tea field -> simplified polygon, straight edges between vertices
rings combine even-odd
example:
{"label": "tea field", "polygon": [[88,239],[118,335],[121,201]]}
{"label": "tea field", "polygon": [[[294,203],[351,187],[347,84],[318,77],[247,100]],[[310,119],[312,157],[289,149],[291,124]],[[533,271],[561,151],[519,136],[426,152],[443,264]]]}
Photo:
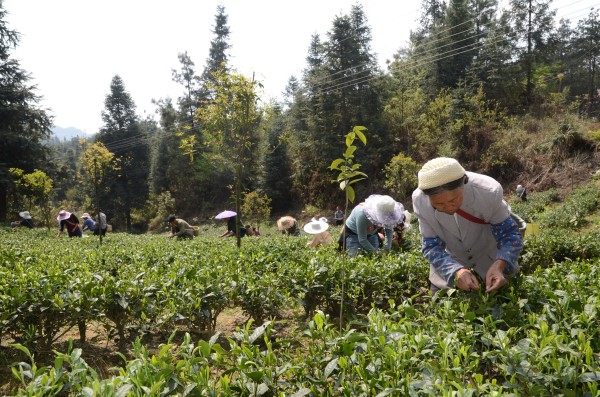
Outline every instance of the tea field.
{"label": "tea field", "polygon": [[[96,238],[58,239],[45,230],[0,230],[0,363],[3,367],[0,394],[15,396],[505,396],[600,396],[600,229],[594,222],[600,204],[597,186],[579,190],[562,203],[555,203],[549,195],[534,196],[518,210],[528,218],[542,225],[540,234],[528,236],[522,258],[523,272],[498,293],[443,291],[432,298],[427,289],[428,266],[419,252],[417,233],[409,235],[413,248],[380,256],[345,258],[333,246],[313,251],[304,247],[309,237],[284,237],[276,234],[244,239],[240,250],[232,239],[221,240],[208,233],[190,241],[178,241],[155,235],[110,234],[100,247]],[[107,342],[119,347],[110,367],[100,369],[85,358],[91,326],[104,328]],[[220,316],[234,308],[247,320],[231,332],[220,332],[218,325]],[[571,221],[558,225],[545,224],[566,210]],[[66,332],[74,336],[68,344],[63,343]],[[569,207],[571,201],[577,203],[577,215]],[[338,321],[343,300],[342,324]]]}

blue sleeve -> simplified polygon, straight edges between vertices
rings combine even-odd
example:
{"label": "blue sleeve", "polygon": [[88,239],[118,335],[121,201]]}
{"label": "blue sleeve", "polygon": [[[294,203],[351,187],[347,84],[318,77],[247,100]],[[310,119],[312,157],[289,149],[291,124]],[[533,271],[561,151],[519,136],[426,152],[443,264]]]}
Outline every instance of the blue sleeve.
{"label": "blue sleeve", "polygon": [[444,241],[438,237],[422,238],[422,253],[435,270],[446,282],[450,286],[454,286],[454,274],[459,270],[465,267],[453,260],[450,255],[446,252],[446,246]]}
{"label": "blue sleeve", "polygon": [[515,272],[515,263],[517,263],[518,258],[523,247],[523,242],[521,233],[518,226],[514,220],[509,216],[505,221],[497,224],[492,224],[492,233],[497,243],[498,252],[496,256],[496,260],[504,260],[507,264],[504,272],[511,273]]}
{"label": "blue sleeve", "polygon": [[367,228],[372,225],[368,220],[364,214],[359,214],[361,215],[356,217],[356,227],[357,231],[358,241],[361,246],[365,250],[372,253],[377,252],[378,248],[373,246],[369,241],[367,237]]}

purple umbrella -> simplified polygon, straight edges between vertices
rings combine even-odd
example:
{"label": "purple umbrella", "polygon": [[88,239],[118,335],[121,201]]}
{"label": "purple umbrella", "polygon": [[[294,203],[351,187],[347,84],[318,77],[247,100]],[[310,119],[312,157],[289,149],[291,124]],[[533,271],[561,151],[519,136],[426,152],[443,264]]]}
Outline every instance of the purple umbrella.
{"label": "purple umbrella", "polygon": [[237,213],[233,211],[225,210],[227,211],[224,211],[215,216],[215,219],[219,220],[221,219],[225,219],[233,217],[237,215]]}

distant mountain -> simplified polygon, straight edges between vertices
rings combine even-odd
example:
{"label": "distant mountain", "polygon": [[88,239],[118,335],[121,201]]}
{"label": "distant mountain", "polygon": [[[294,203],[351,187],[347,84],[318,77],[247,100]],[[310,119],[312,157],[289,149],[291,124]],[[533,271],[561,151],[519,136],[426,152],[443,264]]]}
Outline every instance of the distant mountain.
{"label": "distant mountain", "polygon": [[62,127],[55,126],[51,128],[52,134],[52,138],[55,138],[61,141],[66,140],[70,140],[76,137],[85,137],[88,135],[83,131],[73,127],[64,128]]}

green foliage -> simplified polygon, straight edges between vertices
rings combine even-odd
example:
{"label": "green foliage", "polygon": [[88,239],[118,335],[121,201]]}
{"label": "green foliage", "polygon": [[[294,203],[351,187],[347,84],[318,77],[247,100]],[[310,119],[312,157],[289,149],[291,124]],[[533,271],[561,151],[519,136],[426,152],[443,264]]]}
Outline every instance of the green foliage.
{"label": "green foliage", "polygon": [[230,29],[228,25],[228,16],[225,12],[225,7],[222,5],[218,5],[215,17],[215,23],[212,32],[215,36],[211,42],[210,45],[209,55],[206,61],[206,65],[203,72],[201,80],[205,83],[215,81],[215,77],[214,73],[220,70],[226,71],[229,69],[228,62],[228,57],[227,50],[231,47],[228,42],[229,38]]}
{"label": "green foliage", "polygon": [[543,192],[535,192],[529,193],[527,201],[521,201],[515,194],[514,199],[511,203],[512,210],[520,216],[527,222],[536,222],[539,218],[550,205],[559,201],[559,196],[558,191],[554,189],[551,189]]}
{"label": "green foliage", "polygon": [[[204,127],[205,139],[211,150],[210,155],[213,161],[220,162],[235,175],[234,195],[236,212],[241,213],[242,187],[242,180],[253,168],[253,162],[252,149],[256,146],[258,125],[262,116],[262,112],[258,105],[260,98],[256,90],[262,86],[257,82],[237,73],[229,73],[225,70],[217,70],[214,74],[214,82],[207,85],[208,89],[215,93],[212,99],[206,106],[198,109],[196,115],[197,119]],[[238,233],[237,241],[238,246],[242,243]]]}
{"label": "green foliage", "polygon": [[176,213],[175,208],[175,200],[169,191],[166,191],[159,194],[150,194],[148,201],[143,211],[138,212],[134,212],[134,219],[137,221],[146,221],[150,224],[148,226],[151,231],[164,232],[165,221],[170,214]]}
{"label": "green foliage", "polygon": [[573,155],[592,144],[586,140],[584,135],[581,130],[581,125],[578,119],[573,115],[565,115],[565,117],[561,120],[559,122],[548,138],[547,143],[549,146],[552,158],[556,164]]}
{"label": "green foliage", "polygon": [[[17,168],[10,168],[9,171],[17,188],[17,193],[21,195],[25,202],[26,208],[30,210],[34,208],[38,208],[40,213],[40,224],[50,225],[50,221],[52,206],[52,200],[54,196],[54,185],[52,179],[42,171],[36,169],[31,173],[26,173],[22,170]],[[20,203],[21,199],[15,202]]]}
{"label": "green foliage", "polygon": [[425,111],[420,113],[416,127],[413,133],[414,138],[412,150],[413,150],[415,159],[425,161],[428,159],[437,157],[441,155],[446,155],[453,158],[452,153],[441,153],[440,148],[441,144],[448,143],[453,146],[452,141],[448,139],[449,135],[449,126],[451,125],[452,97],[449,90],[443,90],[438,93],[436,97],[427,104]]}
{"label": "green foliage", "polygon": [[[110,215],[112,223],[130,232],[132,220],[131,214],[134,209],[141,208],[145,205],[149,191],[148,179],[150,168],[150,151],[147,138],[142,130],[135,112],[136,106],[123,81],[120,76],[116,75],[111,80],[110,93],[106,95],[102,112],[103,127],[95,139],[104,145],[107,151],[114,154],[119,163],[118,170],[113,167],[103,169],[111,173],[110,178],[105,178],[110,184],[107,192],[96,191],[96,201],[106,213]],[[104,163],[96,165],[105,167]],[[104,156],[108,154],[102,150]],[[88,170],[91,169],[88,163]]]}
{"label": "green foliage", "polygon": [[34,169],[46,170],[48,154],[44,141],[50,137],[50,128],[53,123],[48,111],[40,106],[42,98],[36,92],[36,85],[29,82],[34,78],[26,70],[22,69],[19,61],[11,57],[11,52],[18,46],[20,39],[20,33],[9,28],[3,4],[0,4],[0,80],[2,88],[0,92],[0,151],[0,220],[6,219],[8,204],[8,191],[11,186],[9,168],[18,168],[30,173]]}
{"label": "green foliage", "polygon": [[384,181],[379,179],[380,171],[396,150],[391,133],[381,114],[381,109],[386,97],[386,91],[390,88],[389,80],[383,79],[376,62],[376,56],[371,47],[371,30],[363,6],[349,4],[350,12],[336,15],[326,36],[312,35],[306,56],[307,66],[300,84],[294,84],[294,80],[290,81],[289,109],[286,113],[287,117],[286,134],[289,138],[290,159],[292,183],[295,190],[294,197],[302,201],[297,207],[307,204],[311,204],[324,208],[334,202],[345,200],[345,194],[328,182],[330,178],[326,169],[339,155],[338,147],[346,132],[356,126],[365,126],[369,131],[369,142],[375,150],[367,150],[363,153],[362,172],[372,176],[371,185],[381,186]]}
{"label": "green foliage", "polygon": [[[91,254],[98,251],[79,238],[67,253],[73,260],[71,269],[61,274],[53,252],[51,237],[29,240],[26,254],[21,241],[10,238],[3,240],[0,290],[4,294],[1,323],[4,332],[15,316],[13,297],[19,297],[23,306],[42,295],[27,297],[36,290],[26,287],[45,272],[56,281],[49,296],[67,297],[66,291],[77,291],[84,299],[64,299],[64,318],[76,313],[110,324],[116,320],[128,325],[123,333],[132,351],[112,373],[101,374],[83,359],[85,351],[70,342],[64,353],[55,350],[53,360],[45,365],[32,346],[15,343],[11,347],[22,356],[11,367],[18,384],[7,394],[16,396],[57,394],[64,395],[203,395],[361,395],[450,395],[598,395],[600,356],[600,261],[570,260],[535,270],[516,278],[500,293],[443,291],[432,297],[427,291],[427,267],[419,251],[393,256],[357,258],[349,264],[348,305],[357,316],[340,331],[331,323],[326,302],[340,299],[334,282],[340,256],[333,250],[305,251],[302,240],[275,237],[244,252],[211,240],[186,242],[185,246],[165,238],[122,235],[106,244],[105,260],[99,268]],[[277,319],[263,323],[251,319],[227,336],[215,332],[208,324],[228,302],[247,300],[247,310],[261,310],[263,316],[276,315],[272,310],[290,307],[301,295],[310,310],[305,324],[295,333],[279,335]],[[151,332],[153,326],[167,330],[169,325],[180,329],[156,347],[145,344],[132,332],[137,329]],[[58,297],[46,302],[58,318]],[[198,338],[180,327],[188,326],[205,336]],[[25,331],[15,326],[10,336],[21,336]],[[138,247],[134,254],[128,248],[135,239]],[[113,298],[114,313],[104,309]],[[95,262],[86,274],[86,260]],[[266,297],[262,309],[256,296]]]}
{"label": "green foliage", "polygon": [[587,225],[588,221],[586,218],[589,214],[596,212],[600,207],[600,186],[592,183],[584,187],[575,190],[566,198],[564,202],[543,213],[539,218],[540,225],[544,228],[548,228],[568,230],[578,230]]}
{"label": "green foliage", "polygon": [[246,220],[253,221],[257,228],[261,222],[267,222],[269,219],[271,211],[270,205],[271,203],[271,199],[265,195],[262,195],[256,191],[245,193],[243,198],[242,212]]}
{"label": "green foliage", "polygon": [[[182,243],[159,236],[111,235],[101,252],[89,239],[73,239],[58,247],[52,235],[33,230],[20,234],[0,230],[0,258],[0,333],[16,341],[13,347],[24,357],[11,366],[14,378],[20,383],[9,395],[40,395],[49,391],[64,394],[107,395],[134,392],[148,395],[153,389],[169,394],[201,394],[209,389],[213,395],[290,394],[339,395],[367,391],[372,395],[506,395],[598,395],[600,356],[600,228],[576,234],[564,227],[545,226],[540,234],[528,236],[520,262],[521,274],[511,279],[509,286],[494,294],[445,290],[432,297],[428,291],[426,262],[418,247],[381,256],[361,256],[348,260],[332,247],[315,251],[305,250],[305,238],[285,238],[277,234],[240,249],[213,238],[198,238]],[[54,363],[41,365],[31,352],[52,349],[63,328],[78,326],[82,336],[91,320],[102,325],[124,352],[130,344],[134,354],[117,369],[118,375],[101,376],[82,359],[83,351],[69,346],[66,353],[55,352]],[[588,214],[598,212],[598,186],[593,185],[573,191],[562,204],[555,205],[556,192],[532,193],[528,201],[512,206],[539,216],[575,203]],[[215,332],[218,316],[230,307],[240,307],[250,320],[226,338]],[[283,309],[303,307],[308,321],[286,337],[277,337],[278,319]],[[139,335],[174,331],[167,342],[157,347],[142,344]],[[341,316],[340,304],[343,300],[347,324],[338,330],[328,318]],[[187,332],[203,335],[195,343]],[[180,344],[171,342],[179,334]]]}
{"label": "green foliage", "polygon": [[386,181],[384,187],[388,189],[397,196],[400,201],[410,198],[413,190],[418,183],[417,176],[420,166],[410,158],[400,153],[393,157],[389,163],[385,166]]}
{"label": "green foliage", "polygon": [[354,203],[355,195],[354,187],[350,186],[361,180],[365,179],[367,175],[357,170],[362,166],[354,161],[354,153],[358,147],[353,144],[357,137],[366,146],[366,138],[363,132],[367,128],[360,126],[356,126],[347,134],[345,139],[346,149],[343,154],[343,158],[334,159],[329,167],[330,170],[335,170],[339,171],[337,178],[331,182],[338,183],[341,190],[345,191],[347,200]]}
{"label": "green foliage", "polygon": [[[327,396],[350,395],[443,395],[598,396],[600,358],[599,229],[588,225],[599,209],[597,186],[574,191],[564,203],[556,205],[556,191],[530,194],[528,202],[512,204],[516,213],[543,226],[540,234],[527,237],[521,262],[522,272],[507,288],[493,294],[444,291],[432,298],[427,291],[427,267],[416,242],[408,252],[346,260],[331,247],[314,252],[305,249],[305,238],[287,239],[274,235],[237,250],[225,241],[203,237],[182,243],[155,236],[111,235],[101,253],[89,238],[57,242],[43,230],[0,231],[0,334],[17,342],[13,348],[24,357],[11,368],[20,385],[6,394],[18,396],[49,395],[312,395]],[[336,133],[354,125],[366,125],[373,132],[365,166],[380,171],[400,144],[417,162],[441,155],[465,157],[481,168],[508,179],[517,168],[531,136],[543,133],[544,129],[501,127],[502,107],[518,115],[530,109],[537,115],[574,109],[594,115],[598,105],[586,96],[595,89],[589,64],[598,56],[597,10],[563,36],[553,31],[547,2],[511,1],[505,14],[497,19],[495,1],[478,0],[468,3],[426,0],[421,27],[411,37],[411,50],[399,53],[396,66],[403,68],[389,75],[378,72],[369,48],[370,30],[360,7],[336,19],[326,41],[313,37],[305,77],[296,87],[271,136],[270,149],[283,149],[271,158],[273,165],[290,164],[294,182],[270,187],[287,194],[292,186],[330,198],[322,172],[341,137]],[[239,178],[242,168],[253,174],[260,110],[251,91],[235,90],[235,78],[201,92],[188,91],[185,114],[201,100],[208,113],[201,123],[173,119],[167,106],[162,119],[167,139],[161,165],[168,164],[157,192],[169,190],[187,208],[195,208],[199,196],[186,194],[191,185],[229,185],[235,174],[238,193],[251,177]],[[0,98],[1,139],[0,194],[5,195],[10,167],[33,171],[46,158],[41,143],[52,121],[35,104],[38,99],[27,85],[27,75],[7,56],[19,37],[6,28],[0,5],[0,56],[6,61],[1,76],[6,80]],[[113,373],[100,376],[82,359],[83,351],[70,346],[48,366],[36,364],[43,356],[32,353],[50,351],[63,330],[76,326],[82,331],[93,320],[110,331],[107,337],[134,351]],[[552,154],[553,165],[568,167],[570,155],[596,149],[575,117],[558,115],[559,121],[538,152]],[[143,142],[130,99],[117,80],[111,98],[107,98],[103,141],[107,144],[114,138]],[[142,185],[127,194],[127,182],[146,184],[144,157],[121,153],[127,168],[122,185],[111,186],[116,211],[126,209],[130,198],[146,199]],[[345,195],[366,173],[359,172],[347,134],[345,156],[334,166]],[[218,8],[215,43],[207,72],[225,67],[228,29],[223,8]],[[240,307],[251,320],[226,338],[214,333],[217,318],[227,307]],[[282,309],[303,307],[308,321],[297,335],[279,335],[277,321]],[[463,44],[456,28],[466,21],[477,34],[477,51],[442,55],[448,49]],[[65,182],[79,169],[77,148],[71,149],[57,175]],[[152,199],[157,220],[172,212],[173,199],[167,193]],[[160,347],[143,345],[138,335],[170,332],[180,330]],[[195,162],[176,161],[178,125],[191,138],[183,145]],[[183,58],[186,76],[173,75],[191,88],[196,81],[190,58]],[[80,203],[76,187],[60,182],[61,198]],[[283,130],[290,138],[290,150],[277,144]],[[329,317],[350,320],[339,332]],[[388,102],[384,101],[391,87],[400,87]],[[501,106],[492,108],[485,98],[495,98]],[[307,206],[320,203],[307,192]],[[389,126],[380,121],[382,105]],[[217,197],[202,188],[202,196]],[[566,75],[554,73],[567,67]]]}
{"label": "green foliage", "polygon": [[599,130],[595,130],[589,131],[586,133],[587,136],[597,144],[595,145],[600,145],[600,128]]}
{"label": "green foliage", "polygon": [[28,206],[41,201],[45,201],[49,200],[53,187],[53,181],[42,171],[36,169],[31,173],[26,173],[22,170],[17,168],[10,168],[9,170],[17,187],[28,202]]}
{"label": "green foliage", "polygon": [[258,185],[263,193],[267,196],[272,199],[271,207],[273,212],[279,213],[287,211],[299,204],[295,202],[292,186],[292,174],[288,140],[285,136],[286,117],[279,105],[274,105],[266,107],[265,112],[266,116],[261,125],[264,130],[264,139],[258,153],[254,155],[255,158],[260,165],[261,171],[258,180]]}
{"label": "green foliage", "polygon": [[590,232],[580,235],[564,230],[551,230],[544,233],[527,237],[521,257],[521,262],[522,271],[527,274],[539,267],[543,268],[547,268],[568,260],[583,259],[591,259],[600,257],[600,228],[597,228]]}
{"label": "green foliage", "polygon": [[411,75],[406,69],[406,61],[397,60],[393,63],[392,70],[398,88],[391,98],[387,101],[384,108],[383,115],[389,123],[390,129],[397,131],[394,135],[395,141],[399,142],[396,151],[408,147],[409,153],[413,146],[415,134],[419,132],[418,126],[420,115],[424,112],[427,105],[427,98],[425,92],[417,84],[418,80],[417,77]]}
{"label": "green foliage", "polygon": [[119,162],[115,157],[114,153],[110,152],[101,142],[97,142],[86,148],[80,159],[83,171],[83,180],[93,187],[94,196],[93,197],[93,203],[96,208],[102,208],[102,203],[100,201],[101,193],[106,193],[108,189],[110,177],[116,175],[120,168]]}

